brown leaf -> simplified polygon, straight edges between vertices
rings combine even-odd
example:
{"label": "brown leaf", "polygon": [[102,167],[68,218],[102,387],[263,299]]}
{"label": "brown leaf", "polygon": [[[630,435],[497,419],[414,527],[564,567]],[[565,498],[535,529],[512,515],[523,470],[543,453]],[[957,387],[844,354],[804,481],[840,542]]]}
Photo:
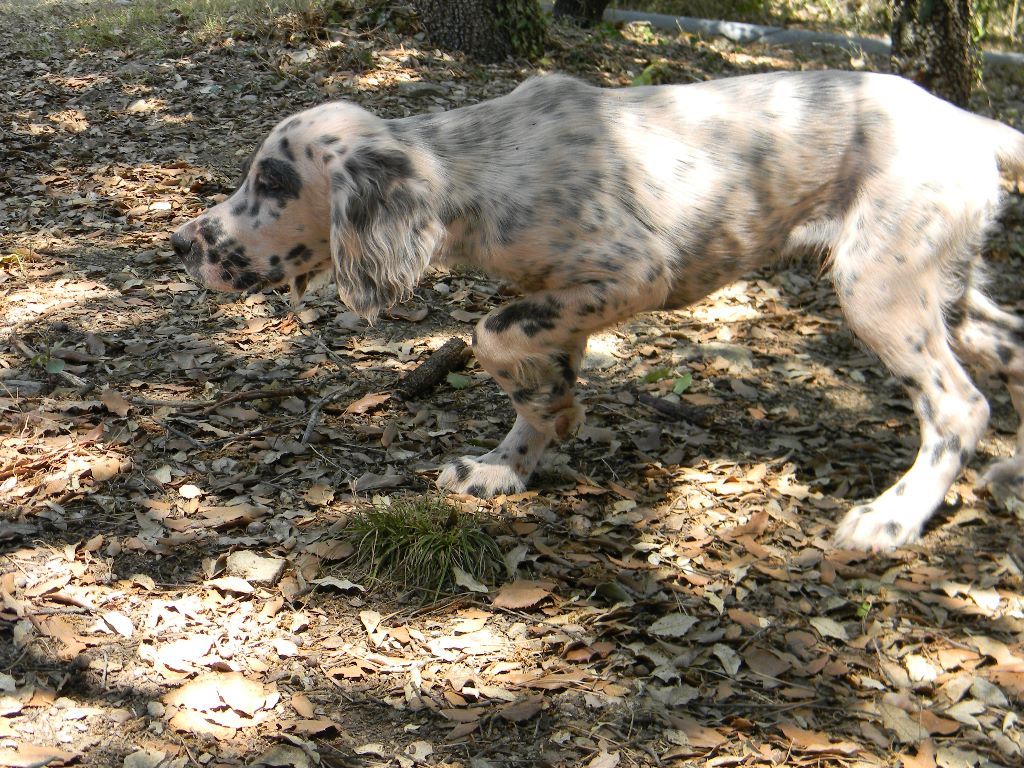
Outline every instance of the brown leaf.
{"label": "brown leaf", "polygon": [[827,734],[803,729],[793,724],[783,723],[779,727],[792,743],[794,748],[798,750],[817,753],[830,752],[837,752],[843,754],[856,754],[860,749],[859,745],[849,742],[831,742]]}
{"label": "brown leaf", "polygon": [[551,595],[553,583],[527,580],[516,580],[502,585],[493,599],[492,604],[499,608],[518,609],[532,607]]}
{"label": "brown leaf", "polygon": [[367,412],[373,410],[391,398],[391,393],[370,393],[355,401],[345,408],[345,413],[352,415],[362,414]]}
{"label": "brown leaf", "polygon": [[22,743],[15,749],[0,749],[0,766],[7,768],[40,768],[44,766],[64,766],[78,758],[78,753],[69,752],[50,747]]}
{"label": "brown leaf", "polygon": [[939,717],[929,710],[924,709],[914,714],[920,722],[927,730],[930,734],[949,735],[956,732],[961,727],[960,723],[954,720]]}
{"label": "brown leaf", "polygon": [[116,415],[122,417],[126,416],[132,406],[120,393],[115,390],[107,388],[103,391],[99,400],[105,408]]}
{"label": "brown leaf", "polygon": [[105,482],[118,474],[120,470],[120,461],[116,458],[101,458],[92,462],[90,466],[91,473],[94,479],[99,482]]}
{"label": "brown leaf", "polygon": [[300,716],[305,719],[309,719],[313,718],[315,711],[313,705],[305,694],[297,693],[292,695],[291,700],[292,706]]}
{"label": "brown leaf", "polygon": [[722,534],[722,538],[731,540],[747,535],[755,537],[761,535],[766,530],[769,520],[768,512],[764,510],[758,510],[752,516],[748,523],[727,530]]}
{"label": "brown leaf", "polygon": [[714,749],[725,743],[728,739],[726,735],[714,728],[703,726],[692,718],[668,715],[669,722],[685,736],[686,743],[692,746],[704,749]]}
{"label": "brown leaf", "polygon": [[905,754],[899,756],[902,761],[903,768],[936,768],[936,764],[933,745],[931,740],[924,740],[918,745],[918,749],[916,755],[912,756]]}
{"label": "brown leaf", "polygon": [[522,722],[528,720],[541,711],[544,703],[544,698],[542,694],[528,696],[514,703],[499,708],[498,712],[499,716],[508,721],[513,722]]}
{"label": "brown leaf", "polygon": [[182,709],[173,716],[169,722],[170,727],[176,730],[189,732],[194,734],[211,736],[220,740],[226,740],[234,738],[236,732],[234,728],[226,727],[211,721],[195,710],[187,709]]}
{"label": "brown leaf", "polygon": [[333,730],[340,730],[338,724],[331,720],[326,718],[309,718],[292,721],[282,723],[283,729],[297,733],[310,736],[324,733]]}
{"label": "brown leaf", "polygon": [[618,751],[610,753],[602,750],[593,760],[586,764],[586,768],[616,768],[620,763],[620,754]]}

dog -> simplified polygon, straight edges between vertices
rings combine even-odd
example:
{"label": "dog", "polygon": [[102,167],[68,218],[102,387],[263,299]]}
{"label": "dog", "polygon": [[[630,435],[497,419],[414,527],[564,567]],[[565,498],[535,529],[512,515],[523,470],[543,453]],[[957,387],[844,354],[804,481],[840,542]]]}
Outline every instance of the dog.
{"label": "dog", "polygon": [[[844,548],[885,551],[915,540],[971,456],[989,420],[989,407],[960,361],[991,368],[1005,382],[1019,416],[1024,408],[1024,320],[997,307],[985,294],[981,246],[1001,207],[1000,171],[1024,171],[1024,135],[995,121],[960,110],[895,75],[837,72],[759,74],[685,85],[605,89],[556,74],[530,79],[505,96],[445,112],[387,120],[345,101],[323,104],[285,119],[263,140],[238,191],[175,231],[170,241],[193,279],[212,289],[234,291],[289,284],[297,295],[315,273],[332,268],[340,300],[369,321],[408,294],[431,263],[470,263],[517,286],[526,295],[491,312],[474,327],[473,348],[481,365],[508,395],[517,414],[513,427],[494,451],[448,463],[437,478],[440,487],[481,497],[522,491],[547,445],[573,434],[584,418],[573,391],[588,335],[639,313],[685,307],[761,265],[811,250],[820,254],[850,328],[904,384],[920,422],[921,445],[912,467],[878,498],[851,508],[838,525],[834,543]],[[984,481],[1024,479],[1024,428],[1020,429],[1015,456],[989,468]]]}

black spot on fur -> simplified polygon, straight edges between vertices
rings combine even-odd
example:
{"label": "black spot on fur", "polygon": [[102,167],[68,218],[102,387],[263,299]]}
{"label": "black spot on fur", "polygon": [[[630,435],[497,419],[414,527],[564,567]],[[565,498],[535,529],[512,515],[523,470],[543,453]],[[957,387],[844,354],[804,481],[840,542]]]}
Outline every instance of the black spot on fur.
{"label": "black spot on fur", "polygon": [[280,144],[280,150],[281,152],[287,160],[293,163],[295,162],[295,156],[290,144],[290,140],[286,137],[281,139]]}
{"label": "black spot on fur", "polygon": [[532,388],[522,388],[513,391],[510,396],[514,402],[522,403],[528,400],[536,394],[536,391]]}
{"label": "black spot on fur", "polygon": [[310,248],[304,244],[298,244],[287,252],[284,259],[290,262],[299,262],[306,261],[312,256],[312,252]]}
{"label": "black spot on fur", "polygon": [[232,283],[237,290],[244,290],[252,287],[260,282],[260,278],[255,272],[247,271],[235,277]]}
{"label": "black spot on fur", "polygon": [[891,538],[896,538],[902,533],[903,529],[902,525],[894,521],[890,521],[885,526],[885,533]]}
{"label": "black spot on fur", "polygon": [[577,373],[571,363],[571,356],[567,353],[560,353],[552,356],[552,362],[558,370],[566,384],[571,385],[575,383],[577,377]]}
{"label": "black spot on fur", "polygon": [[267,158],[260,161],[256,188],[257,194],[275,201],[280,205],[284,205],[288,200],[299,198],[302,188],[302,179],[292,163],[275,158]]}
{"label": "black spot on fur", "polygon": [[219,220],[213,218],[203,221],[198,230],[200,236],[207,244],[212,244],[218,241],[223,235],[223,226]]}
{"label": "black spot on fur", "polygon": [[523,333],[529,337],[535,336],[543,330],[551,330],[555,328],[556,322],[560,317],[560,311],[561,307],[557,301],[549,297],[543,303],[530,300],[517,301],[500,308],[491,314],[485,321],[486,330],[496,333],[502,333],[514,326],[518,326]]}
{"label": "black spot on fur", "polygon": [[922,396],[920,401],[921,415],[924,420],[931,423],[934,419],[935,414],[933,406],[930,399],[926,396]]}
{"label": "black spot on fur", "polygon": [[455,465],[456,476],[459,482],[465,482],[470,476],[472,472],[472,468],[471,465],[463,460],[458,460]]}
{"label": "black spot on fur", "polygon": [[[400,151],[365,148],[355,153],[346,160],[344,167],[356,189],[348,201],[347,212],[349,220],[354,227],[362,230],[367,229],[385,207],[412,208],[411,196],[398,185],[412,177],[412,165],[407,155]],[[337,176],[345,177],[341,174],[333,174],[332,184]]]}
{"label": "black spot on fur", "polygon": [[944,456],[948,453],[959,453],[962,449],[962,442],[959,435],[954,434],[936,444],[933,449],[931,455],[931,464],[935,465],[941,462]]}

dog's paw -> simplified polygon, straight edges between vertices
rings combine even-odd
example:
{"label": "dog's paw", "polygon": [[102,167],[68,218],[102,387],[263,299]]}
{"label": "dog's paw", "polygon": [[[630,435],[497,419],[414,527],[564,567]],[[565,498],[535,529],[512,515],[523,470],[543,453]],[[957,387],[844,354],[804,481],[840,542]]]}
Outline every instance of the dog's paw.
{"label": "dog's paw", "polygon": [[875,504],[860,505],[849,510],[838,526],[833,539],[834,543],[838,548],[874,552],[889,552],[918,539],[921,526],[914,527],[901,524],[891,510],[876,502]]}
{"label": "dog's paw", "polygon": [[484,461],[485,457],[461,457],[444,466],[436,482],[441,488],[482,498],[488,498],[502,494],[511,494],[523,492],[526,488],[525,481],[513,468],[503,463],[495,463]]}

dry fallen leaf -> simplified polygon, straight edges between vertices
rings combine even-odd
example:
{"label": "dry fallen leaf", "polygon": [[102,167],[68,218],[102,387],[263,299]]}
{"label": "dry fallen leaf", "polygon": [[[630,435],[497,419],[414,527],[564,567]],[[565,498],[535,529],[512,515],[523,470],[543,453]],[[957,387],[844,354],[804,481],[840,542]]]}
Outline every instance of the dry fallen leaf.
{"label": "dry fallen leaf", "polygon": [[100,397],[100,401],[107,410],[118,416],[125,417],[131,408],[131,404],[117,391],[109,388],[103,391]]}
{"label": "dry fallen leaf", "polygon": [[528,696],[518,701],[499,708],[498,712],[499,716],[506,720],[513,722],[522,722],[531,718],[540,712],[544,704],[544,698],[542,694]]}
{"label": "dry fallen leaf", "polygon": [[794,749],[801,751],[817,753],[836,753],[852,755],[860,751],[860,746],[851,742],[833,742],[827,734],[803,729],[793,724],[783,723],[778,726],[792,743]]}
{"label": "dry fallen leaf", "polygon": [[676,638],[684,636],[698,621],[697,617],[690,616],[680,613],[670,613],[657,619],[648,629],[649,633],[659,636]]}
{"label": "dry fallen leaf", "polygon": [[391,393],[371,393],[362,397],[350,404],[345,409],[345,413],[358,415],[373,410],[391,398]]}
{"label": "dry fallen leaf", "polygon": [[551,595],[552,584],[548,582],[521,580],[515,580],[501,586],[492,601],[493,605],[500,608],[517,609],[527,608],[536,605]]}

